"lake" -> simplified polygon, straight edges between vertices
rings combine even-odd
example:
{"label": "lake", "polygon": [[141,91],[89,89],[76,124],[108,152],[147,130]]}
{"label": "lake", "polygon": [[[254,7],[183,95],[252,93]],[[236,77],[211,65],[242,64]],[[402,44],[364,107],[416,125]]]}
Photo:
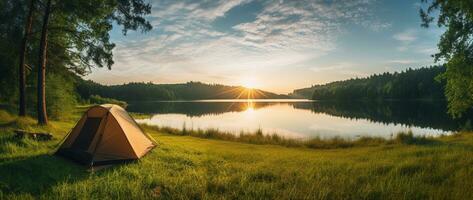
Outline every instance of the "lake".
{"label": "lake", "polygon": [[164,126],[182,129],[185,125],[186,129],[204,129],[213,128],[238,134],[242,131],[251,132],[261,128],[264,134],[271,134],[275,133],[286,137],[307,139],[315,137],[328,138],[337,136],[345,138],[356,138],[362,136],[377,136],[389,138],[401,131],[411,130],[415,135],[426,135],[433,136],[450,133],[470,126],[469,120],[465,119],[452,120],[446,113],[446,107],[444,102],[426,101],[414,101],[402,102],[398,101],[378,102],[328,102],[292,99],[243,100],[212,100],[178,101],[130,102],[127,111],[151,114],[150,118],[137,120],[138,122],[153,125]]}

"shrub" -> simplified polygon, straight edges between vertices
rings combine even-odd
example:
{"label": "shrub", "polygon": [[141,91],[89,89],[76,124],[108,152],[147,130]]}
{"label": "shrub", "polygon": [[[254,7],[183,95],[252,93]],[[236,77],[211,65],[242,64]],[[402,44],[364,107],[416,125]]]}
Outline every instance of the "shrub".
{"label": "shrub", "polygon": [[59,117],[63,118],[70,115],[73,111],[77,103],[75,94],[75,90],[74,85],[72,82],[65,79],[61,76],[56,74],[48,74],[47,78],[46,93],[46,97],[47,111],[48,115],[53,119],[58,119]]}
{"label": "shrub", "polygon": [[394,140],[395,142],[403,144],[426,144],[434,142],[433,140],[424,136],[414,136],[411,130],[406,133],[402,132],[397,134]]}
{"label": "shrub", "polygon": [[14,119],[14,117],[9,113],[3,110],[0,110],[0,121],[3,122],[10,121]]}

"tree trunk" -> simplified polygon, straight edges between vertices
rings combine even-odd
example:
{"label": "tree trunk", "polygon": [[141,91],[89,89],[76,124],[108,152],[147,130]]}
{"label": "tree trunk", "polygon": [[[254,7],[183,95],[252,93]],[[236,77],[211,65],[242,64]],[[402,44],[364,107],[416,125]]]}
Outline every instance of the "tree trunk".
{"label": "tree trunk", "polygon": [[48,125],[48,119],[46,109],[45,86],[46,71],[47,57],[47,49],[48,39],[47,39],[49,19],[50,15],[51,4],[51,0],[48,0],[47,3],[44,15],[41,35],[40,46],[39,63],[38,67],[37,100],[37,119],[39,124],[44,125]]}
{"label": "tree trunk", "polygon": [[33,13],[35,5],[36,0],[31,0],[29,6],[29,10],[26,23],[25,24],[24,34],[20,49],[19,82],[19,116],[26,116],[26,83],[25,62],[26,52],[28,39],[31,33],[32,22],[33,18]]}

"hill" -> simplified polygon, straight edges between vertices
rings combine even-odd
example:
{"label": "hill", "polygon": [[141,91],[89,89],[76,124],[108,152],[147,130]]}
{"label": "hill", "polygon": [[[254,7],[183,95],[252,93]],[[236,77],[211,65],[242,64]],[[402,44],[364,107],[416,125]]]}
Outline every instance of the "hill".
{"label": "hill", "polygon": [[401,100],[428,99],[444,100],[444,93],[443,84],[434,79],[446,69],[442,66],[432,66],[415,69],[410,69],[400,72],[375,74],[365,78],[357,78],[329,83],[295,90],[289,95],[295,97],[301,97],[309,99],[322,100],[378,100],[397,99]]}
{"label": "hill", "polygon": [[116,85],[108,86],[99,84],[92,81],[80,81],[77,85],[77,90],[80,96],[85,99],[89,98],[92,95],[99,95],[102,97],[110,98],[127,101],[142,101],[165,100],[188,100],[211,99],[275,99],[290,98],[286,95],[281,95],[257,89],[250,89],[240,86],[229,86],[218,84],[209,84],[198,82],[190,82],[178,84],[164,84],[142,83],[129,83],[121,85]]}

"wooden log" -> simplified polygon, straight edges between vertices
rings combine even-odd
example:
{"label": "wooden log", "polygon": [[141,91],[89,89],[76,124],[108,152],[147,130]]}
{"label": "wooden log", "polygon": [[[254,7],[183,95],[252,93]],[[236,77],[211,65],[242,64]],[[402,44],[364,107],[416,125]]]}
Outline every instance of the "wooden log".
{"label": "wooden log", "polygon": [[24,130],[15,130],[15,137],[20,139],[26,137],[36,140],[41,141],[45,141],[50,140],[53,138],[52,134],[48,133],[42,133],[28,132]]}

